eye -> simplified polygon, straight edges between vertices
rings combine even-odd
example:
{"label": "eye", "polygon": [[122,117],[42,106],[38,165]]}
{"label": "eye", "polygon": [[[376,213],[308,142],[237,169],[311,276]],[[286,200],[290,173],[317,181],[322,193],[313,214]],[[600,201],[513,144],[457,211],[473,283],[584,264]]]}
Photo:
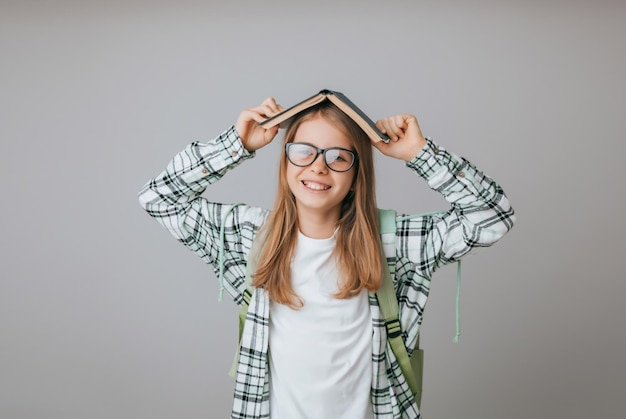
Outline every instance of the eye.
{"label": "eye", "polygon": [[328,157],[329,161],[334,162],[350,162],[352,158],[350,153],[348,151],[340,149],[329,149],[328,152]]}
{"label": "eye", "polygon": [[309,146],[304,144],[295,144],[291,146],[290,150],[293,156],[305,157],[310,156],[314,154],[314,150]]}

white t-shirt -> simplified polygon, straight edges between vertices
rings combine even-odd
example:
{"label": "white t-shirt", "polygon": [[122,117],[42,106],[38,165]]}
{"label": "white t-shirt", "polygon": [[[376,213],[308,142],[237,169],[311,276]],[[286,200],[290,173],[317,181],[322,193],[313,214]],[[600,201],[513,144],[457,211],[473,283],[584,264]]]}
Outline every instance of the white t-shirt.
{"label": "white t-shirt", "polygon": [[284,305],[274,303],[270,304],[269,347],[270,371],[270,410],[272,419],[364,419],[373,417],[370,396],[372,369],[372,325],[367,291],[363,290],[359,295],[349,299],[338,299],[332,296],[338,291],[339,279],[335,259],[332,254],[335,244],[334,236],[328,239],[312,239],[299,233],[295,257],[292,263],[292,282],[294,290],[305,301],[302,308],[293,310]]}

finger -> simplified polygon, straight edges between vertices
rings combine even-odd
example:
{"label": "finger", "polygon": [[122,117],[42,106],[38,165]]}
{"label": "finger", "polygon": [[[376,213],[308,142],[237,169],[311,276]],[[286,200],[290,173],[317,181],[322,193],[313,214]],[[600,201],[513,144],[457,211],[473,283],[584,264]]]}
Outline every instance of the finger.
{"label": "finger", "polygon": [[268,116],[272,116],[278,113],[279,113],[285,109],[280,105],[278,104],[273,104],[275,105],[271,107],[271,114]]}
{"label": "finger", "polygon": [[279,112],[282,107],[275,105],[264,104],[252,109],[257,112],[265,118],[268,118],[274,115]]}
{"label": "finger", "polygon": [[399,114],[401,115],[397,115],[393,118],[396,125],[398,127],[404,130],[406,129],[408,125],[407,120],[407,115]]}
{"label": "finger", "polygon": [[274,98],[270,96],[263,101],[261,105],[276,106],[276,102]]}
{"label": "finger", "polygon": [[417,124],[417,118],[413,115],[409,114],[406,114],[402,115],[404,122],[405,123],[407,127],[412,124]]}
{"label": "finger", "polygon": [[274,114],[279,112],[283,109],[281,105],[279,105],[273,97],[269,97],[263,101],[261,105],[266,107],[266,108],[271,110],[270,114]]}
{"label": "finger", "polygon": [[402,129],[396,124],[395,118],[388,118],[384,120],[383,125],[387,133],[391,140],[396,141],[403,137],[404,133]]}
{"label": "finger", "polygon": [[385,119],[386,120],[381,120],[380,123],[381,131],[386,134],[389,138],[391,140],[395,140],[395,136],[392,129],[391,129],[387,120]]}
{"label": "finger", "polygon": [[376,126],[381,132],[386,133],[387,129],[386,123],[386,119],[380,119],[382,120],[377,120],[375,124]]}
{"label": "finger", "polygon": [[261,122],[266,119],[266,116],[262,115],[263,111],[263,110],[258,107],[256,108],[247,109],[241,112],[240,116],[243,121],[248,122],[254,121],[259,122]]}
{"label": "finger", "polygon": [[386,134],[386,130],[383,124],[383,121],[381,120],[377,120],[375,123],[376,128],[381,132],[381,133]]}
{"label": "finger", "polygon": [[261,122],[269,117],[275,113],[269,107],[264,105],[261,105],[256,107],[247,109],[242,112],[242,115],[246,120],[251,121]]}
{"label": "finger", "polygon": [[406,118],[407,125],[406,132],[408,135],[418,137],[416,138],[421,139],[423,136],[416,117],[412,115],[408,115],[407,120]]}

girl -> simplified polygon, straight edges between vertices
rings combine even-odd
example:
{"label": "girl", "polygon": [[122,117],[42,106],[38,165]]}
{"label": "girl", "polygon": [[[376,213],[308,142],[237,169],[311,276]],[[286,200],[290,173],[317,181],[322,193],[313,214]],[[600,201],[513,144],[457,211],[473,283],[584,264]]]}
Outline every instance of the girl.
{"label": "girl", "polygon": [[242,111],[235,124],[210,143],[193,143],[177,155],[163,172],[144,186],[138,196],[144,209],[178,239],[218,271],[223,266],[224,287],[237,304],[242,304],[248,258],[254,258],[256,270],[252,277],[254,288],[242,336],[231,418],[420,418],[418,407],[387,342],[387,334],[375,294],[382,282],[381,246],[374,186],[372,145],[383,154],[402,161],[451,203],[451,210],[437,215],[397,218],[395,280],[403,339],[409,355],[414,349],[430,287],[430,278],[436,268],[459,259],[474,247],[490,246],[514,225],[514,213],[500,186],[469,163],[423,137],[416,118],[405,113],[377,121],[375,125],[391,139],[390,143],[374,142],[347,116],[327,100],[297,115],[286,131],[280,165],[277,197],[273,211],[242,205],[234,207],[208,201],[201,196],[205,188],[274,139],[279,127],[264,129],[256,124],[284,109],[269,97],[261,105]]}

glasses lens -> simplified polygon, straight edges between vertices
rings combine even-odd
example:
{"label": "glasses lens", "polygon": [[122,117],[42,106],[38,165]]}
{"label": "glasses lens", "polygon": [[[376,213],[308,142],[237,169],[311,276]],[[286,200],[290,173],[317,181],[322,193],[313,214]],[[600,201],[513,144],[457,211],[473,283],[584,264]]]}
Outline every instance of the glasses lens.
{"label": "glasses lens", "polygon": [[291,163],[297,166],[306,166],[310,164],[314,161],[317,156],[317,150],[312,146],[307,144],[293,143],[289,143],[287,147],[287,156]]}
{"label": "glasses lens", "polygon": [[345,171],[350,169],[353,164],[354,158],[354,154],[348,150],[337,148],[331,148],[326,150],[324,155],[327,166],[331,169],[337,171]]}

